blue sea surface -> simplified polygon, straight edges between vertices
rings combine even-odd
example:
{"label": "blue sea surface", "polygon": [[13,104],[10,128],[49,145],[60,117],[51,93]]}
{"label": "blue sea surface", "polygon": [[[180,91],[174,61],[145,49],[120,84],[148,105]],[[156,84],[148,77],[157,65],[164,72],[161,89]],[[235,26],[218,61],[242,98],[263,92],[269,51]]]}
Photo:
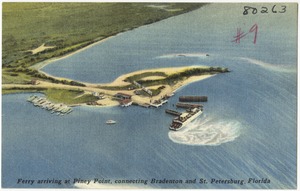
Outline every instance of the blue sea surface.
{"label": "blue sea surface", "polygon": [[[82,185],[49,183],[45,184],[17,184],[18,179],[48,180],[57,179],[109,179],[113,180],[132,179],[148,179],[148,184],[135,184],[129,185],[140,188],[220,188],[224,189],[237,188],[296,189],[296,161],[297,125],[296,121],[297,101],[297,4],[285,4],[287,12],[283,14],[267,14],[243,15],[243,4],[211,4],[194,11],[133,30],[119,35],[74,55],[54,62],[42,69],[49,74],[86,82],[99,83],[110,82],[120,75],[140,69],[197,65],[228,67],[231,72],[217,75],[185,86],[178,90],[165,107],[147,109],[134,106],[126,108],[116,107],[91,107],[85,106],[75,107],[71,115],[57,116],[34,106],[25,100],[32,94],[12,94],[2,96],[2,188],[63,188],[82,187]],[[208,95],[208,102],[204,104],[204,113],[180,132],[170,132],[168,128],[173,117],[165,113],[165,108],[174,109],[180,95]],[[159,179],[198,179],[196,184],[150,184],[152,178]],[[254,33],[249,33],[237,43],[233,42],[238,27],[246,34],[255,23],[258,27],[257,42],[253,43]],[[246,184],[219,184],[211,183],[211,179],[234,180],[244,180]],[[258,180],[269,179],[270,183],[248,183],[249,178]],[[115,119],[118,123],[110,127],[104,123],[109,119]],[[209,182],[203,185],[198,182],[202,178]],[[272,8],[272,3],[263,5]],[[126,184],[112,184],[116,187]],[[261,3],[252,5],[262,7]]]}

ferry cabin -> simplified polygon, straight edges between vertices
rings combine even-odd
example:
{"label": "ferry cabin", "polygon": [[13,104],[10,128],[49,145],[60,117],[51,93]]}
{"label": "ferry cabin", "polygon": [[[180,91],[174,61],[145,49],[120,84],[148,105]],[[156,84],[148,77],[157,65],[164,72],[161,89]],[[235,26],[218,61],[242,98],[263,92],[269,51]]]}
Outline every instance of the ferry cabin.
{"label": "ferry cabin", "polygon": [[180,115],[179,118],[180,121],[184,121],[188,119],[188,117],[189,113],[184,113]]}

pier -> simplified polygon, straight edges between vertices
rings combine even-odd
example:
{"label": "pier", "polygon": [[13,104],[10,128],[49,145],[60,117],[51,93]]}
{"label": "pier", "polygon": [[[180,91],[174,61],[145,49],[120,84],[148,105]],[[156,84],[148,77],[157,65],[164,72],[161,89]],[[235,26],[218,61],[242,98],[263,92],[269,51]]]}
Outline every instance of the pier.
{"label": "pier", "polygon": [[45,109],[49,111],[53,114],[59,115],[63,116],[63,115],[71,113],[73,110],[72,108],[64,104],[55,104],[51,102],[45,98],[43,97],[39,97],[35,95],[31,95],[27,100],[29,102],[33,104],[34,106],[39,107],[43,109]]}
{"label": "pier", "polygon": [[168,100],[164,98],[163,99],[157,100],[153,101],[155,102],[150,102],[150,106],[158,108],[159,107],[168,102]]}
{"label": "pier", "polygon": [[191,108],[201,108],[204,106],[200,104],[192,104],[179,102],[176,104],[176,107],[188,109]]}
{"label": "pier", "polygon": [[208,101],[208,97],[206,96],[180,96],[179,99],[180,102],[206,102]]}
{"label": "pier", "polygon": [[179,116],[183,113],[175,111],[174,110],[166,109],[165,112],[172,115]]}
{"label": "pier", "polygon": [[150,104],[146,104],[148,103],[144,104],[136,104],[138,105],[145,108],[149,108],[150,106]]}

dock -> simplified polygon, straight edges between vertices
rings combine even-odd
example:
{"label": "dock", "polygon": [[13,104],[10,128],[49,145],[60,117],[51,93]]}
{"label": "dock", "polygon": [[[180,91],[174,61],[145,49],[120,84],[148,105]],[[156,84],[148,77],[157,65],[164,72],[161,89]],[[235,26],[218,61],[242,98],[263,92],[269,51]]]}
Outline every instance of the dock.
{"label": "dock", "polygon": [[150,104],[136,104],[138,105],[145,108],[149,108],[150,106]]}
{"label": "dock", "polygon": [[201,104],[192,104],[179,102],[176,104],[176,107],[188,109],[191,108],[201,108],[204,106]]}
{"label": "dock", "polygon": [[179,99],[180,102],[206,102],[208,101],[208,97],[206,96],[180,96]]}
{"label": "dock", "polygon": [[50,111],[50,113],[63,116],[63,115],[71,113],[74,110],[71,107],[64,104],[55,104],[48,100],[44,97],[39,97],[35,95],[31,95],[27,100],[29,102],[33,104],[34,106],[39,107],[46,110]]}
{"label": "dock", "polygon": [[168,103],[168,100],[164,98],[159,100],[155,100],[155,101],[150,103],[150,106],[158,108],[159,107],[163,105],[164,104]]}
{"label": "dock", "polygon": [[179,116],[183,113],[176,111],[168,109],[166,109],[165,112],[172,115]]}

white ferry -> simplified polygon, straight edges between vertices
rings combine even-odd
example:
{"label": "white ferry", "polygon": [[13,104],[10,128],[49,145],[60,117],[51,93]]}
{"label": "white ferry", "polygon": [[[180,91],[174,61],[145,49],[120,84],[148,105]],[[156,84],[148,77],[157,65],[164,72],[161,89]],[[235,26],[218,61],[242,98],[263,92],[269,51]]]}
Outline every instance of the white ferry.
{"label": "white ferry", "polygon": [[202,109],[198,108],[192,108],[194,109],[190,109],[183,113],[179,116],[174,119],[173,119],[172,123],[169,128],[170,130],[177,131],[181,129],[196,118],[201,114],[202,114]]}

